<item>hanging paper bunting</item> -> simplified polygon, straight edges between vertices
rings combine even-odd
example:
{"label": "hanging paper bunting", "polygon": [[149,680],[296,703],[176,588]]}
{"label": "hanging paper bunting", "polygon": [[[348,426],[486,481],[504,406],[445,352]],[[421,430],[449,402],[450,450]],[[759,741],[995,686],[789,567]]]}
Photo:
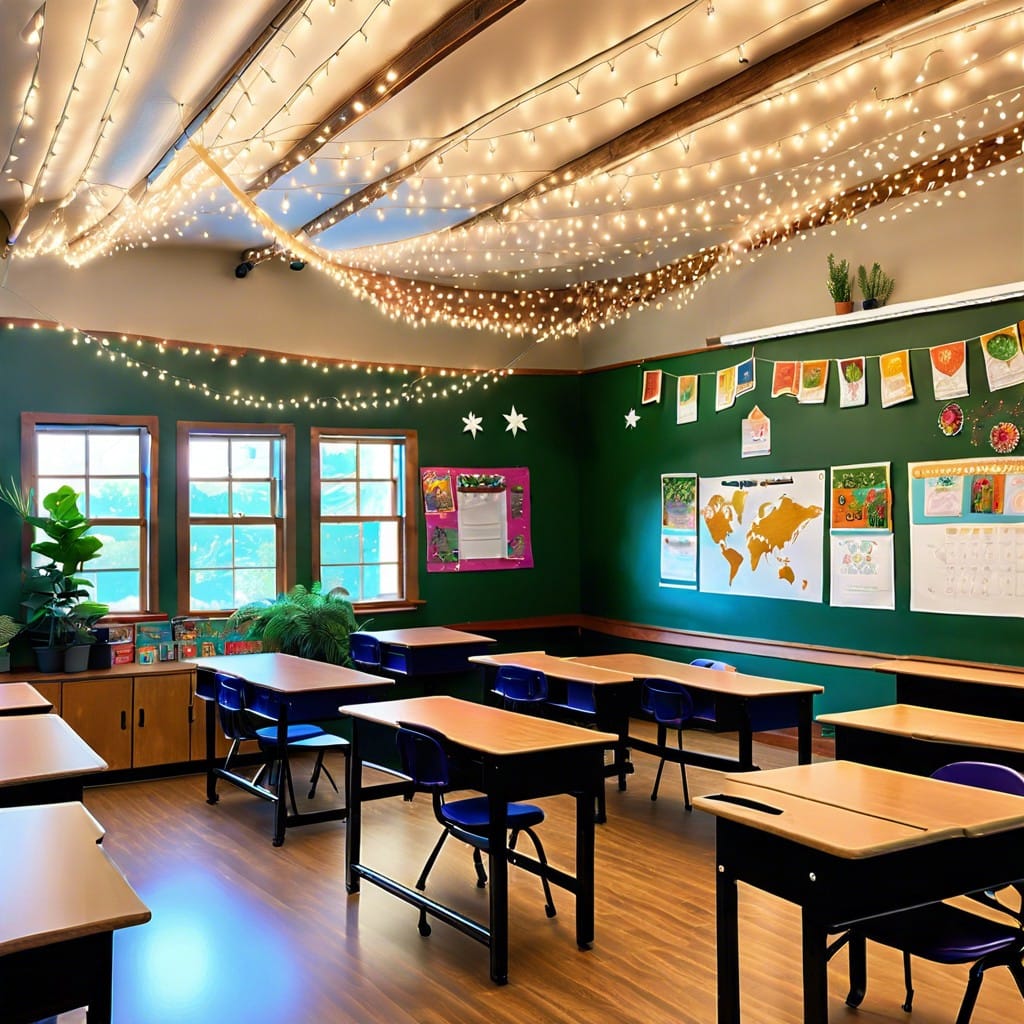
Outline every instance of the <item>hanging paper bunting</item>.
{"label": "hanging paper bunting", "polygon": [[663,374],[661,370],[644,370],[643,375],[642,398],[642,404],[659,403],[661,399],[662,383]]}
{"label": "hanging paper bunting", "polygon": [[698,374],[680,376],[677,380],[677,424],[696,422],[698,417]]}
{"label": "hanging paper bunting", "polygon": [[846,408],[866,405],[866,378],[865,373],[866,357],[856,357],[836,360],[840,386],[840,408]]}
{"label": "hanging paper bunting", "polygon": [[980,339],[985,362],[986,373],[990,390],[997,391],[1024,382],[1024,356],[1021,351],[1020,338],[1017,324],[1012,324],[1007,327],[989,334],[982,335]]}
{"label": "hanging paper bunting", "polygon": [[756,381],[755,362],[753,356],[736,366],[736,396],[738,397],[751,391],[756,387]]}
{"label": "hanging paper bunting", "polygon": [[820,404],[825,403],[828,376],[829,360],[804,361],[800,366],[800,372],[797,399],[802,404]]}
{"label": "hanging paper bunting", "polygon": [[715,409],[717,413],[733,406],[736,395],[736,366],[730,366],[718,371],[716,375],[716,388]]}
{"label": "hanging paper bunting", "polygon": [[881,404],[884,409],[914,398],[909,355],[909,350],[904,349],[884,354],[879,357],[881,380]]}
{"label": "hanging paper bunting", "polygon": [[969,391],[966,362],[966,340],[935,346],[929,349],[932,370],[933,390],[935,399],[939,401],[968,396]]}
{"label": "hanging paper bunting", "polygon": [[798,389],[798,381],[801,363],[793,361],[775,362],[773,370],[771,398],[775,398],[784,395],[796,396]]}

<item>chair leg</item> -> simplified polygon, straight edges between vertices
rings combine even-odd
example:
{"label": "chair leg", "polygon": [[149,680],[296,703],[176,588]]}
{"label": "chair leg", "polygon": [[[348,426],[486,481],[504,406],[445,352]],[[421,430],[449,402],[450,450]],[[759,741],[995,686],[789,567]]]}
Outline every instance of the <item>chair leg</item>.
{"label": "chair leg", "polygon": [[313,799],[315,795],[320,775],[324,768],[323,764],[324,756],[324,751],[320,750],[317,755],[313,771],[311,776],[310,783],[311,787],[308,794],[308,799]]}
{"label": "chair leg", "polygon": [[901,1008],[906,1012],[911,1012],[914,993],[912,982],[911,957],[909,953],[904,951],[903,955],[904,969],[904,975],[906,994],[906,999]]}
{"label": "chair leg", "polygon": [[[660,758],[655,780],[650,799],[656,802],[662,773],[665,763],[665,758]],[[659,723],[657,734],[657,744],[659,748],[664,746],[666,741],[666,731],[664,726]]]}
{"label": "chair leg", "polygon": [[849,934],[848,946],[850,989],[845,1003],[852,1008],[860,1005],[866,992],[867,978],[866,953],[866,941],[863,935],[854,931]]}
{"label": "chair leg", "polygon": [[[550,918],[556,916],[556,909],[554,905],[549,883],[547,877],[542,873],[541,880],[546,900],[545,909],[546,915]],[[531,839],[535,847],[538,859],[542,866],[546,867],[548,862],[541,841],[532,828],[524,828],[523,830]]]}
{"label": "chair leg", "polygon": [[[290,768],[290,763],[286,754],[280,759],[278,767],[279,778],[283,774],[287,795],[290,800],[293,811],[297,814],[298,809],[293,784],[292,774]],[[282,799],[281,787],[279,782],[278,789],[278,799]]]}
{"label": "chair leg", "polygon": [[[692,811],[692,806],[689,795],[685,762],[683,761],[681,756],[680,767],[684,799],[684,806],[686,811]],[[682,755],[683,750],[682,727],[679,728],[677,738],[680,755]]]}
{"label": "chair leg", "polygon": [[979,993],[986,965],[983,960],[975,963],[970,969],[968,985],[956,1019],[955,1024],[969,1024]]}
{"label": "chair leg", "polygon": [[478,847],[473,847],[473,861],[477,876],[477,887],[482,888],[486,887],[487,881],[487,875],[483,864],[481,852]]}
{"label": "chair leg", "polygon": [[435,862],[445,841],[448,836],[448,832],[446,828],[442,833],[426,862],[419,878],[416,883],[416,888],[422,891],[425,890],[427,877]]}

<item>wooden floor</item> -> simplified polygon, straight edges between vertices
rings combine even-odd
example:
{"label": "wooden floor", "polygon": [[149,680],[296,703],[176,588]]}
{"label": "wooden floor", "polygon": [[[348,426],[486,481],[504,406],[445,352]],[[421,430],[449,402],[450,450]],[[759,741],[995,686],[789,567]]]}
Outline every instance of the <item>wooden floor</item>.
{"label": "wooden floor", "polygon": [[[218,806],[206,805],[201,775],[87,790],[86,803],[107,830],[104,846],[154,913],[151,923],[116,935],[114,1017],[116,1024],[439,1024],[553,1024],[714,1023],[715,1015],[714,823],[710,815],[682,811],[678,770],[668,764],[658,802],[648,800],[656,762],[641,753],[626,793],[608,785],[608,823],[598,828],[596,942],[586,953],[575,948],[571,897],[556,888],[557,918],[546,918],[538,879],[511,869],[511,983],[501,988],[489,982],[486,948],[438,923],[428,939],[417,934],[417,911],[369,884],[359,896],[347,896],[343,883],[344,823],[333,823],[292,830],[280,850],[270,845],[270,806],[227,785]],[[743,886],[740,894],[743,1017],[745,1024],[798,1024],[801,1018],[798,916],[792,906]],[[950,1024],[966,984],[966,969],[917,965],[915,1011],[903,1013],[900,955],[873,946],[869,953],[869,989],[860,1011],[845,1007],[845,953],[834,959],[830,972],[832,1022]],[[364,807],[364,860],[411,884],[439,831],[426,798],[381,801]],[[469,848],[450,839],[430,879],[428,894],[484,919],[487,893],[475,887]],[[985,980],[974,1024],[1002,1024],[1024,1020],[1022,1001],[1005,970],[993,970]],[[541,832],[552,862],[572,868],[572,802],[565,797],[541,801],[548,815]],[[794,752],[759,743],[754,755],[763,768],[794,762]],[[690,768],[691,794],[715,791],[721,775]],[[695,748],[725,751],[729,736],[687,736]],[[61,1024],[85,1020],[81,1011],[61,1017]]]}

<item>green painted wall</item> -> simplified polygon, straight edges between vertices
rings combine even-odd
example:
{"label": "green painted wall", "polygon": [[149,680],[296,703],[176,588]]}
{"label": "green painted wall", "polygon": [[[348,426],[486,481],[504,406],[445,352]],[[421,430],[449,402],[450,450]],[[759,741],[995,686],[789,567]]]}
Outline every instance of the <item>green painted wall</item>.
{"label": "green painted wall", "polygon": [[[418,430],[421,465],[527,466],[531,475],[534,570],[448,574],[421,574],[421,595],[427,603],[419,612],[375,618],[375,627],[570,613],[578,610],[578,550],[575,527],[578,484],[579,379],[573,376],[510,377],[486,389],[478,384],[466,394],[355,414],[331,409],[252,410],[225,404],[151,375],[145,378],[119,358],[97,357],[96,346],[72,346],[69,335],[50,330],[18,329],[0,332],[0,477],[20,476],[20,412],[25,411],[159,416],[159,521],[160,611],[177,613],[175,527],[176,512],[175,459],[176,426],[179,419],[224,422],[290,422],[295,425],[297,445],[297,581],[310,581],[309,427],[398,427]],[[148,345],[137,356],[197,382],[274,397],[333,394],[395,386],[395,380],[363,371],[314,370],[294,362],[284,366],[247,356],[233,369],[225,360],[170,351],[163,357]],[[19,611],[20,533],[14,514],[0,507],[0,611]],[[513,405],[527,417],[526,432],[513,437],[503,416]],[[474,438],[463,430],[462,417],[472,411],[483,418],[483,431]],[[417,503],[421,537],[420,566],[424,565],[422,504]],[[444,383],[435,377],[436,391]]]}
{"label": "green painted wall", "polygon": [[[960,400],[968,419],[962,434],[952,439],[941,436],[935,421],[943,403],[933,400],[928,351],[911,353],[916,399],[886,410],[880,409],[878,360],[868,362],[868,406],[841,410],[833,366],[825,405],[798,405],[793,398],[771,399],[770,360],[833,358],[918,348],[977,336],[1024,317],[1024,301],[1017,300],[817,333],[757,344],[757,387],[727,411],[714,413],[714,377],[700,378],[698,423],[679,426],[675,424],[674,379],[666,377],[662,404],[640,406],[641,367],[635,365],[585,377],[581,493],[582,612],[656,626],[880,652],[1024,664],[1021,619],[926,614],[909,612],[909,541],[907,525],[907,462],[943,458],[970,458],[992,453],[984,436],[977,448],[971,444],[970,419],[986,399],[1024,406],[1024,386],[1002,391],[990,399],[979,343],[967,345],[971,396]],[[892,461],[896,542],[896,611],[833,608],[828,605],[719,595],[659,587],[660,473],[693,472],[704,475],[802,470],[885,460]],[[843,672],[755,658],[746,670],[797,679],[815,679],[830,685],[828,707],[874,703],[892,692],[891,681],[871,673]],[[710,373],[746,358],[753,350],[747,344],[646,363],[671,373]],[[740,421],[757,403],[772,422],[772,455],[744,460],[740,458]],[[636,430],[625,430],[624,414],[632,407],[642,416]],[[1024,413],[1007,417],[1024,426]],[[687,653],[676,649],[667,655],[682,659]]]}

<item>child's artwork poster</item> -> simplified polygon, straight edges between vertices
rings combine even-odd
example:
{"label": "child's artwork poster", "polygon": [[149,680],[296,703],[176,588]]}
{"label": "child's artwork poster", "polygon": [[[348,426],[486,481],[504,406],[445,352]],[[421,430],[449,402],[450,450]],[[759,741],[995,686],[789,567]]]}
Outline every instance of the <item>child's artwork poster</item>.
{"label": "child's artwork poster", "polygon": [[736,366],[731,366],[716,372],[716,379],[715,411],[719,412],[732,407],[736,396]]}
{"label": "child's artwork poster", "polygon": [[892,532],[891,503],[890,462],[875,464],[862,464],[831,467],[831,530],[875,530]]}
{"label": "child's artwork poster", "polygon": [[530,522],[529,470],[524,467],[489,469],[465,467],[429,467],[420,469],[426,524],[426,559],[428,572],[479,571],[533,568]]}
{"label": "child's artwork poster", "polygon": [[909,350],[904,349],[883,354],[879,357],[880,369],[881,404],[884,409],[914,398],[909,355]]}
{"label": "child's artwork poster", "polygon": [[677,397],[676,420],[677,424],[696,422],[698,417],[698,375],[681,375],[677,381]]}
{"label": "child's artwork poster", "polygon": [[697,474],[663,474],[661,478],[662,513],[660,572],[660,586],[683,588],[695,588],[697,581]]}
{"label": "child's artwork poster", "polygon": [[895,606],[893,541],[891,516],[892,494],[889,462],[831,467],[830,602],[833,606],[892,610]]}
{"label": "child's artwork poster", "polygon": [[825,403],[828,378],[829,359],[802,362],[800,366],[800,371],[798,382],[797,401],[802,404],[820,404]]}
{"label": "child's artwork poster", "polygon": [[755,405],[748,416],[741,421],[741,457],[746,458],[771,454],[771,426],[769,418]]}
{"label": "child's artwork poster", "polygon": [[866,376],[865,372],[866,356],[849,358],[836,360],[840,387],[840,408],[846,408],[862,406],[866,404]]}
{"label": "child's artwork poster", "polygon": [[755,359],[752,357],[736,365],[736,396],[739,397],[755,389],[756,385],[756,378]]}
{"label": "child's artwork poster", "polygon": [[908,464],[909,488],[911,610],[959,615],[1024,617],[1020,596],[1024,591],[1024,458],[995,457]]}
{"label": "child's artwork poster", "polygon": [[987,334],[981,335],[980,340],[983,353],[988,384],[991,391],[1001,390],[1024,382],[1024,355],[1021,351],[1018,325],[1014,323],[1000,330]]}
{"label": "child's artwork poster", "polygon": [[646,370],[643,372],[642,395],[641,404],[659,403],[661,399],[663,376],[662,370]]}
{"label": "child's artwork poster", "polygon": [[958,341],[935,346],[929,349],[932,372],[934,397],[938,401],[969,396],[966,359],[966,341]]}
{"label": "child's artwork poster", "polygon": [[793,361],[776,362],[773,367],[771,397],[775,398],[785,395],[796,396],[798,388],[798,380],[801,363]]}

